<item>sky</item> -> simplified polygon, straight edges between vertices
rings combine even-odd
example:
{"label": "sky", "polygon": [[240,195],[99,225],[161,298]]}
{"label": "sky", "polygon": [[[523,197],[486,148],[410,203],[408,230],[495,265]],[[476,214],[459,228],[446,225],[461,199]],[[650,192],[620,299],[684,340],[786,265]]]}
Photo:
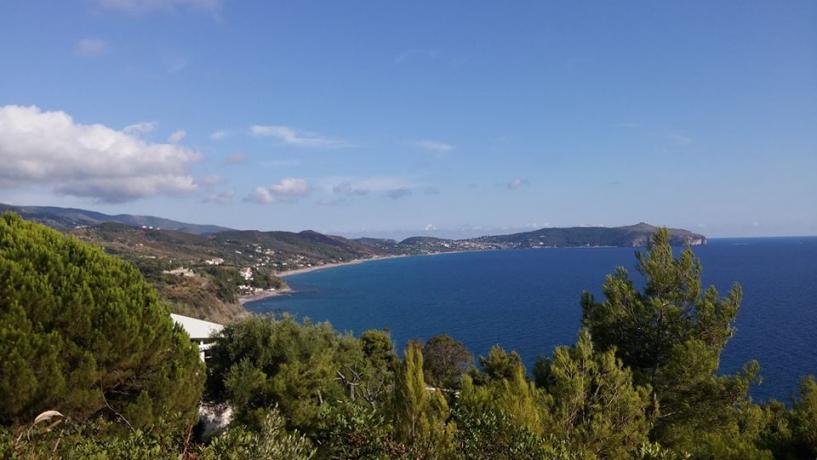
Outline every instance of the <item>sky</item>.
{"label": "sky", "polygon": [[471,236],[553,226],[652,224],[686,228],[710,236],[817,235],[817,1],[546,2],[150,0],[19,1],[0,2],[0,203],[65,206],[115,213],[145,214],[243,229],[314,230],[350,235],[390,236],[407,235]]}

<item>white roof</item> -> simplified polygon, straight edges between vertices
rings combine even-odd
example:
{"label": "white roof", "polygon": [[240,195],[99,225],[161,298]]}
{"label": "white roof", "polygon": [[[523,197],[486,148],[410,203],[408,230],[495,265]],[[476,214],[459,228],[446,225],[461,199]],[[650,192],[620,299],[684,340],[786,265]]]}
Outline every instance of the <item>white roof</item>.
{"label": "white roof", "polygon": [[223,325],[216,323],[176,314],[172,314],[170,315],[174,322],[181,325],[191,338],[195,340],[206,339],[219,333],[224,327]]}

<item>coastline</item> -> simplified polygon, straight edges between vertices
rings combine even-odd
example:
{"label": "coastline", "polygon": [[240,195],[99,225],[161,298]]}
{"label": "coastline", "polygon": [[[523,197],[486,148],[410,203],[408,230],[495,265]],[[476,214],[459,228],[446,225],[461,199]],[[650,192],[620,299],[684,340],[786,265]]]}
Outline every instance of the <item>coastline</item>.
{"label": "coastline", "polygon": [[288,294],[294,291],[288,286],[282,289],[272,290],[268,290],[259,292],[251,295],[241,296],[238,300],[239,304],[243,306],[244,304],[255,301],[264,299]]}
{"label": "coastline", "polygon": [[[355,265],[375,261],[384,260],[411,256],[406,254],[399,255],[375,256],[370,258],[360,259],[356,259],[346,262],[332,263],[278,272],[274,274],[282,279],[289,276],[312,272],[320,270],[335,268],[348,265]],[[242,306],[247,303],[274,297],[290,294],[294,292],[288,285],[285,289],[263,291],[252,295],[239,297],[239,302]]]}
{"label": "coastline", "polygon": [[275,275],[281,278],[284,278],[289,276],[312,272],[327,269],[350,265],[355,265],[368,262],[406,257],[410,255],[404,254],[397,255],[377,256],[369,258],[356,259],[346,262],[330,263],[308,267],[284,271],[278,272]]}

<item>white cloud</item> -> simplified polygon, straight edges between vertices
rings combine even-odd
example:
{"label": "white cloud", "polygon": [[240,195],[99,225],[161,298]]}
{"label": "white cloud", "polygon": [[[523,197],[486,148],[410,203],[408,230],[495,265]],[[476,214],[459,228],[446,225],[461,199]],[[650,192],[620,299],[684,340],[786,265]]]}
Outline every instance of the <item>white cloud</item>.
{"label": "white cloud", "polygon": [[147,134],[155,130],[158,125],[158,123],[154,121],[143,121],[137,123],[126,126],[122,131],[127,134],[136,136],[143,135]]}
{"label": "white cloud", "polygon": [[432,224],[427,224],[424,228],[425,231],[428,232],[437,230],[437,227]]}
{"label": "white cloud", "polygon": [[197,191],[197,185],[188,171],[192,164],[200,159],[200,155],[193,150],[173,144],[150,143],[127,132],[113,129],[100,124],[85,125],[76,122],[67,113],[59,111],[44,112],[35,106],[27,107],[10,105],[0,107],[0,181],[0,185],[17,188],[31,186],[48,187],[59,193],[83,197],[89,197],[108,202],[120,202],[163,194],[181,194]]}
{"label": "white cloud", "polygon": [[182,10],[198,10],[216,13],[221,9],[221,0],[98,0],[97,3],[103,8],[108,10],[124,12],[128,14],[136,15],[154,12],[170,12]]}
{"label": "white cloud", "polygon": [[316,133],[305,131],[300,131],[290,127],[279,125],[254,125],[249,128],[252,135],[262,137],[273,137],[288,145],[307,148],[339,148],[349,146],[346,142],[339,140],[325,137]]}
{"label": "white cloud", "polygon": [[443,142],[434,140],[419,140],[414,142],[415,145],[425,150],[435,153],[442,154],[447,153],[451,151],[455,148],[453,145]]}
{"label": "white cloud", "polygon": [[515,190],[523,187],[528,185],[529,183],[526,179],[516,178],[515,178],[507,184],[507,188],[513,190]]}
{"label": "white cloud", "polygon": [[277,184],[267,187],[257,187],[250,195],[245,198],[245,201],[253,202],[261,204],[267,204],[297,200],[305,196],[310,192],[310,188],[306,180],[299,178],[284,178]]}
{"label": "white cloud", "polygon": [[105,41],[97,39],[87,38],[82,38],[74,46],[73,51],[75,55],[82,57],[97,57],[106,54],[109,50],[109,45]]}
{"label": "white cloud", "polygon": [[222,130],[218,130],[213,132],[209,135],[210,139],[215,141],[224,139],[227,135],[227,131]]}
{"label": "white cloud", "polygon": [[168,142],[172,144],[177,144],[183,140],[186,136],[187,134],[185,130],[177,130],[172,133],[168,138]]}

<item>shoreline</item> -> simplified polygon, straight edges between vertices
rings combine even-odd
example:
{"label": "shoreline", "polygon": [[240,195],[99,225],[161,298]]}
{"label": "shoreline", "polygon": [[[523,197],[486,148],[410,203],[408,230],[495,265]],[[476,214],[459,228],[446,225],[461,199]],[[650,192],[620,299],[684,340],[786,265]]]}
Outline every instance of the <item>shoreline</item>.
{"label": "shoreline", "polygon": [[[275,273],[275,276],[283,279],[289,276],[302,274],[327,269],[350,265],[356,265],[368,262],[407,257],[412,256],[407,254],[402,254],[398,255],[376,256],[370,258],[360,259],[356,259],[346,262],[331,263],[284,271]],[[274,297],[291,294],[297,292],[288,286],[285,288],[272,291],[265,291],[251,295],[239,297],[239,304],[243,306],[248,303]],[[435,254],[426,254],[430,256]]]}
{"label": "shoreline", "polygon": [[282,289],[272,290],[268,290],[259,292],[251,295],[241,296],[238,299],[239,304],[242,306],[247,303],[268,298],[280,296],[289,294],[295,292],[288,286]]}
{"label": "shoreline", "polygon": [[412,256],[407,254],[397,254],[399,255],[376,256],[370,258],[356,259],[345,262],[330,263],[314,266],[278,272],[274,274],[280,278],[327,269],[350,265],[355,265],[363,263],[384,260],[407,257]]}
{"label": "shoreline", "polygon": [[[374,256],[369,258],[355,259],[345,262],[330,263],[297,269],[276,272],[275,276],[283,279],[289,276],[298,275],[328,269],[351,265],[356,265],[369,262],[392,259],[410,257],[422,257],[449,254],[477,252],[488,252],[518,249],[557,249],[561,248],[580,249],[613,248],[622,247],[620,246],[578,246],[556,247],[544,247],[489,249],[478,249],[445,251],[421,254],[403,254],[380,256]],[[288,286],[282,289],[271,291],[264,291],[251,295],[239,297],[239,303],[242,307],[247,303],[253,302],[269,298],[292,294],[297,291]]]}

